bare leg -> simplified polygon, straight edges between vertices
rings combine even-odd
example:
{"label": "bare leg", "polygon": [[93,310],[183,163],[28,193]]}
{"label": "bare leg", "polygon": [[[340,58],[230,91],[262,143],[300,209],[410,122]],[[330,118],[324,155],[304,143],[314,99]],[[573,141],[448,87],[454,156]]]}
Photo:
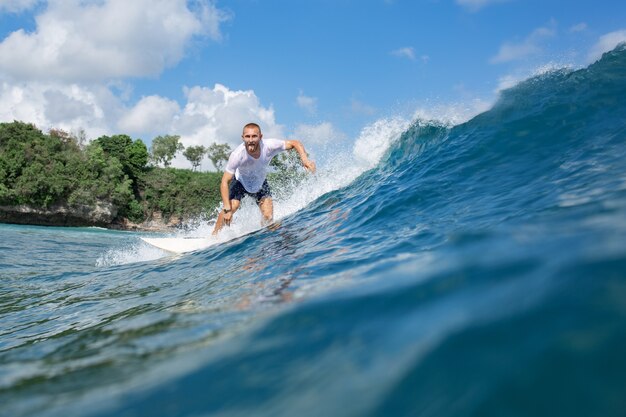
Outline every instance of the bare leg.
{"label": "bare leg", "polygon": [[[224,212],[220,210],[214,229],[212,233],[212,235],[217,235],[219,232],[223,227],[225,223],[224,218]],[[232,215],[236,212],[240,205],[240,201],[238,200],[231,200],[231,207],[232,211],[230,212],[231,216],[231,220],[232,219]],[[230,226],[230,220],[226,225]]]}
{"label": "bare leg", "polygon": [[273,220],[273,203],[272,198],[268,197],[264,197],[259,203],[259,207],[261,211],[263,218],[263,222],[262,220],[263,225],[269,225]]}

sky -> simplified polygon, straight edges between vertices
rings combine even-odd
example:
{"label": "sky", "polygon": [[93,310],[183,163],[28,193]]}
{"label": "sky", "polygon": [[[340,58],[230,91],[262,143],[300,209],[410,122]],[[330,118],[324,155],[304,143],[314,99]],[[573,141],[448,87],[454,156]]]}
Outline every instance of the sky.
{"label": "sky", "polygon": [[[489,108],[501,90],[542,71],[562,67],[583,68],[626,39],[626,0],[603,0],[409,0],[0,0],[0,122],[22,121],[32,123],[45,131],[55,127],[75,134],[83,130],[89,140],[103,135],[126,134],[149,145],[156,135],[179,135],[184,146],[219,144],[239,145],[242,125],[251,121],[261,124],[265,137],[300,139],[308,147],[332,147],[352,142],[380,120],[424,118],[458,122]],[[189,167],[189,162],[179,156],[173,166]],[[201,168],[213,169],[207,159]]]}

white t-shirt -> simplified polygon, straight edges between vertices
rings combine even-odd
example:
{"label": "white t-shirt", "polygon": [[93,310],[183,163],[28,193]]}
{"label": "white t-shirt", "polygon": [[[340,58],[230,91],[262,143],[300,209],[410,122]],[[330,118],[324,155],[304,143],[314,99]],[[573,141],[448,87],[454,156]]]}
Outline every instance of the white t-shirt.
{"label": "white t-shirt", "polygon": [[286,142],[282,140],[274,139],[261,139],[260,146],[261,151],[258,159],[253,158],[247,153],[244,143],[240,144],[231,154],[225,168],[226,173],[234,174],[236,179],[241,182],[245,189],[251,193],[255,193],[260,190],[266,178],[267,173],[267,169],[272,158],[276,155],[285,150]]}

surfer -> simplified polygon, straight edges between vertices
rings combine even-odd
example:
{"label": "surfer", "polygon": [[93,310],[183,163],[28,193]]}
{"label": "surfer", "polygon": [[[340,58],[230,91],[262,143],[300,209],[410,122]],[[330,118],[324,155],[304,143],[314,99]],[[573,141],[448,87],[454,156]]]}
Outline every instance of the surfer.
{"label": "surfer", "polygon": [[296,150],[304,167],[311,172],[315,172],[316,167],[314,162],[308,159],[305,149],[301,142],[296,140],[263,139],[260,126],[255,123],[250,123],[244,126],[242,136],[243,143],[238,146],[230,155],[221,181],[220,190],[223,203],[223,207],[218,216],[212,235],[217,235],[224,225],[230,225],[233,215],[237,210],[243,197],[247,195],[255,198],[263,217],[264,225],[273,222],[273,205],[271,191],[266,179],[268,167],[272,158],[281,152],[292,149]]}

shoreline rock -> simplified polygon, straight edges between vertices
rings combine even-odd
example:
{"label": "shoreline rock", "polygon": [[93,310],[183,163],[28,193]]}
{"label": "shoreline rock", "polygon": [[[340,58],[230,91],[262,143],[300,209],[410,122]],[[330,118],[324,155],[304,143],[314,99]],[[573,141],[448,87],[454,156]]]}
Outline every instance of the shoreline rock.
{"label": "shoreline rock", "polygon": [[183,222],[182,218],[172,218],[167,221],[164,220],[160,212],[156,212],[147,220],[141,223],[135,223],[125,218],[117,218],[117,211],[113,205],[101,202],[93,206],[83,205],[72,207],[63,204],[55,205],[45,209],[25,205],[11,206],[0,206],[0,223],[27,225],[61,227],[101,227],[114,230],[154,232],[170,232],[181,227]]}
{"label": "shoreline rock", "polygon": [[135,223],[126,218],[117,219],[108,226],[107,228],[115,230],[151,232],[169,232],[178,229],[183,225],[183,218],[171,218],[166,222],[163,218],[161,212],[153,212],[150,218],[141,223]]}

